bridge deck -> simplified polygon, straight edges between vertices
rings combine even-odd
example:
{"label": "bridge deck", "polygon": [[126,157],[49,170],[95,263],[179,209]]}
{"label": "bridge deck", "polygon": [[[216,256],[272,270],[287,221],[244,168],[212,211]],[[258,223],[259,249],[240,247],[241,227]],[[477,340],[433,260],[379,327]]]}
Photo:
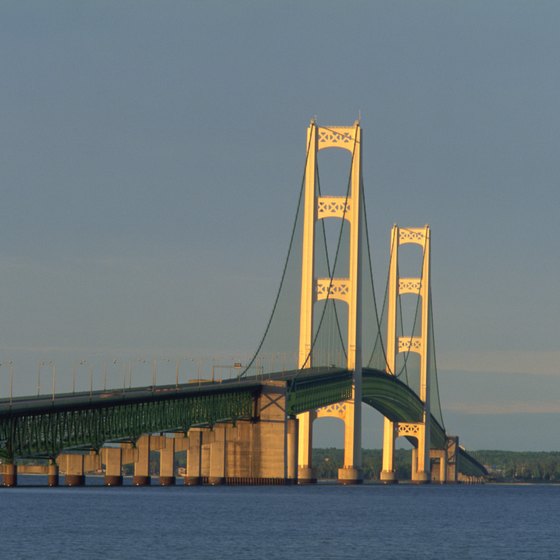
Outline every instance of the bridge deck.
{"label": "bridge deck", "polygon": [[[196,425],[211,425],[217,422],[252,417],[252,402],[267,381],[281,381],[286,383],[288,395],[287,403],[288,413],[292,415],[345,400],[351,397],[352,385],[352,371],[336,368],[312,368],[304,371],[298,370],[284,371],[262,376],[251,376],[218,382],[200,381],[177,385],[152,386],[74,393],[55,394],[55,399],[50,396],[20,397],[0,400],[0,454],[7,456],[54,456],[63,449],[92,446],[97,448],[109,441],[138,438],[142,433],[185,430]],[[412,390],[393,376],[377,370],[363,369],[363,401],[394,421],[409,422],[419,421],[422,414],[422,402]],[[431,429],[432,447],[443,448],[446,439],[444,428],[432,416]],[[461,449],[461,467],[465,474],[481,474],[485,469]]]}

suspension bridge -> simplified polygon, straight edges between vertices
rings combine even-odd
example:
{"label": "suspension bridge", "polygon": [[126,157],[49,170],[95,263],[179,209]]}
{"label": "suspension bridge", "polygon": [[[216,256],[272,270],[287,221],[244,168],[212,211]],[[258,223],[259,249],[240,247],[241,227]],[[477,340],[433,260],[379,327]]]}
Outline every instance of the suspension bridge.
{"label": "suspension bridge", "polygon": [[[105,390],[0,399],[0,450],[4,486],[16,486],[18,473],[40,473],[48,475],[48,485],[58,485],[61,472],[67,485],[82,485],[88,472],[104,472],[106,485],[121,485],[123,464],[134,464],[134,485],[150,484],[149,452],[160,452],[160,484],[175,483],[175,453],[186,451],[185,484],[278,484],[315,482],[312,448],[313,423],[317,418],[334,417],[344,421],[344,464],[337,475],[342,484],[362,482],[362,404],[370,405],[384,416],[382,468],[378,478],[387,484],[398,481],[394,462],[395,440],[402,436],[412,443],[412,481],[419,483],[481,480],[486,470],[459,445],[458,437],[446,433],[439,397],[430,286],[431,262],[431,232],[429,227],[392,227],[389,268],[383,302],[376,299],[362,172],[362,131],[359,121],[348,127],[323,127],[312,121],[308,128],[305,165],[290,242],[272,312],[254,355],[233,379]],[[319,173],[319,153],[332,148],[349,152],[349,173],[345,191],[337,195],[323,194]],[[421,269],[416,277],[399,276],[399,247],[414,245],[421,255]],[[339,224],[337,239],[329,240],[324,222],[333,219]],[[27,459],[44,459],[44,465],[27,466]],[[273,357],[283,355],[281,368]]]}

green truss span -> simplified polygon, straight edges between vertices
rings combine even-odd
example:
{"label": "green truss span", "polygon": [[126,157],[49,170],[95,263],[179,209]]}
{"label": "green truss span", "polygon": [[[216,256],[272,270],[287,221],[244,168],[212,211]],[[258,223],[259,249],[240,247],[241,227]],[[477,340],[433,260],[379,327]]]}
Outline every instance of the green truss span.
{"label": "green truss span", "polygon": [[[391,420],[397,422],[417,422],[422,418],[423,406],[418,396],[407,386],[396,378],[381,371],[372,369],[363,369],[362,400]],[[310,370],[311,374],[296,376],[292,381],[288,401],[288,410],[290,414],[295,414],[341,401],[351,396],[352,373],[346,370]],[[463,449],[459,447],[458,460],[459,471],[467,475],[482,476],[487,474],[486,469]],[[430,438],[432,448],[443,449],[446,443],[446,434],[444,429],[432,415]]]}
{"label": "green truss span", "polygon": [[[418,397],[410,388],[393,376],[388,375],[384,372],[372,369],[363,369],[362,400],[380,412],[389,419],[396,422],[416,422],[421,420],[423,409],[422,403]],[[288,401],[288,410],[290,414],[295,414],[341,401],[350,398],[352,387],[352,373],[346,370],[315,371],[308,375],[296,377],[293,382]],[[445,431],[432,415],[431,428],[431,436],[432,448],[444,448],[446,438]]]}
{"label": "green truss span", "polygon": [[[228,382],[140,388],[111,392],[98,391],[90,393],[56,395],[54,401],[47,397],[21,398],[0,401],[0,455],[8,459],[19,457],[54,457],[64,450],[79,449],[99,449],[104,443],[114,441],[135,441],[141,434],[170,431],[186,431],[193,426],[211,425],[221,421],[231,421],[254,418],[254,403],[262,388],[263,378],[244,378]],[[304,371],[290,371],[267,375],[266,379],[287,382],[287,411],[290,416],[348,399],[352,393],[352,373],[348,370],[333,368],[312,368]],[[420,421],[422,415],[422,402],[412,390],[393,376],[377,370],[365,369],[363,373],[363,401],[393,421],[406,422]],[[461,448],[459,460],[461,472],[475,476],[485,474],[484,468]],[[431,427],[431,443],[434,448],[443,449],[447,438],[443,428],[432,416]]]}
{"label": "green truss span", "polygon": [[187,431],[193,425],[211,425],[217,422],[253,417],[254,395],[260,391],[259,385],[246,384],[235,387],[224,387],[206,386],[174,388],[162,388],[112,393],[97,393],[76,395],[61,395],[49,403],[47,399],[14,400],[11,407],[4,402],[0,404],[0,454],[8,459],[18,457],[54,457],[64,450],[89,448],[98,450],[106,441],[135,440],[143,434],[165,431]]}

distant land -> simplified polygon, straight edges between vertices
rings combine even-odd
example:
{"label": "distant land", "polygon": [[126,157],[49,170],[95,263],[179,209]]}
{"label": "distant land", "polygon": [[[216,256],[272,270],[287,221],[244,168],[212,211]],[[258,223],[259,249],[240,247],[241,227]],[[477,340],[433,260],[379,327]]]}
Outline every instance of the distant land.
{"label": "distant land", "polygon": [[[487,468],[489,475],[489,480],[497,482],[533,482],[537,483],[560,482],[560,452],[520,452],[496,450],[484,450],[476,451],[468,450],[470,454]],[[314,448],[313,453],[313,461],[318,480],[337,480],[338,470],[343,465],[343,450],[334,448]],[[364,480],[378,480],[382,461],[382,451],[378,449],[371,450],[363,449],[363,472]],[[403,481],[411,479],[411,451],[406,449],[395,449],[395,461],[398,479]],[[151,463],[152,474],[157,474],[159,467],[159,461],[158,454],[154,452]],[[184,467],[185,459],[184,454],[177,454],[177,463],[178,467]]]}
{"label": "distant land", "polygon": [[[519,452],[495,450],[484,450],[476,451],[468,450],[470,454],[487,468],[490,480],[498,482],[560,482],[560,452]],[[337,479],[337,469],[343,465],[343,450],[333,448],[313,449],[313,461],[317,471],[317,479]],[[363,450],[363,474],[365,480],[378,480],[381,468],[382,450]],[[411,466],[411,451],[404,449],[399,449],[394,452],[397,472],[397,478],[401,480],[410,480]]]}

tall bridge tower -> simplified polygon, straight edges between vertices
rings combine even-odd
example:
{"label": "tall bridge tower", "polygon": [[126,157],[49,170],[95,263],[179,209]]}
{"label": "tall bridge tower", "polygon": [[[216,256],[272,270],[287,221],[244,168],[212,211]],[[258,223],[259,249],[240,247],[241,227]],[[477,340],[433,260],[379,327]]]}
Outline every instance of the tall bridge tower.
{"label": "tall bridge tower", "polygon": [[[300,483],[311,482],[315,479],[312,468],[312,422],[318,416],[334,416],[343,420],[345,426],[344,437],[344,466],[338,472],[339,481],[349,484],[361,482],[361,403],[362,399],[361,282],[361,230],[360,223],[362,212],[361,128],[359,121],[348,127],[319,127],[313,120],[307,130],[307,143],[308,149],[305,176],[305,191],[302,260],[301,305],[300,316],[299,363],[301,369],[313,367],[313,309],[316,302],[325,298],[341,300],[348,305],[347,348],[347,368],[353,372],[352,398],[335,406],[299,414],[298,477]],[[348,278],[316,278],[314,266],[315,260],[315,235],[316,221],[329,218],[347,219],[350,227]],[[349,190],[346,196],[317,196],[317,152],[326,149],[344,149],[351,153],[351,169]]]}
{"label": "tall bridge tower", "polygon": [[[396,225],[392,228],[389,273],[389,280],[387,338],[387,373],[396,375],[397,354],[413,352],[420,355],[419,396],[423,404],[422,418],[415,422],[393,422],[386,418],[384,419],[383,462],[381,479],[387,483],[395,482],[394,451],[396,437],[403,436],[417,440],[417,447],[413,450],[412,479],[420,483],[430,481],[430,428],[431,414],[430,401],[429,350],[431,330],[430,317],[430,229],[428,225],[423,228],[402,228]],[[414,294],[421,298],[420,336],[397,336],[397,325],[398,295]],[[399,247],[406,244],[415,244],[421,247],[423,255],[421,277],[409,278],[401,278],[399,274]]]}

